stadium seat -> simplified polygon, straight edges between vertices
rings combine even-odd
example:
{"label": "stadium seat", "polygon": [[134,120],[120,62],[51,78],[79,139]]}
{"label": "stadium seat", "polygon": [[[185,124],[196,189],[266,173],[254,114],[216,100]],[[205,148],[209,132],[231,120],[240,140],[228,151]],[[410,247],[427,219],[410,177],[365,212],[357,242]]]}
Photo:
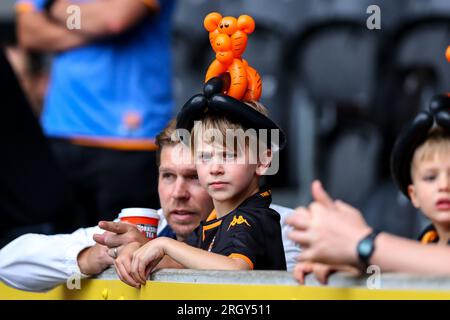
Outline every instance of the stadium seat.
{"label": "stadium seat", "polygon": [[[370,187],[376,182],[378,165],[376,161],[381,142],[378,128],[370,121],[378,76],[378,56],[381,39],[380,34],[361,27],[360,22],[341,20],[330,20],[328,24],[321,23],[310,28],[307,34],[300,35],[293,52],[294,71],[292,75],[293,91],[291,107],[296,126],[291,129],[290,134],[298,137],[296,154],[290,161],[292,167],[296,163],[300,168],[297,177],[302,200],[309,194],[309,186],[312,179],[321,178],[331,190],[331,194],[342,195],[342,199],[356,205],[362,205],[364,199],[368,194]],[[349,179],[349,171],[353,171],[352,179]],[[359,185],[356,192],[355,184]]]}

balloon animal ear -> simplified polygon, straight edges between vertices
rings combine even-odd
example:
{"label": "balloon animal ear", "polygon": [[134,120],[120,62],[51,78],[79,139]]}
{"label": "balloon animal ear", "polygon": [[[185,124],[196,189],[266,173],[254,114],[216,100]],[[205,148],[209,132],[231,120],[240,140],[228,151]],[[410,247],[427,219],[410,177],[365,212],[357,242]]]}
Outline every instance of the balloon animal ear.
{"label": "balloon animal ear", "polygon": [[252,34],[255,29],[255,22],[253,18],[247,15],[240,15],[237,21],[238,28],[247,34]]}
{"label": "balloon animal ear", "polygon": [[230,74],[228,73],[223,73],[216,77],[212,78],[204,84],[203,90],[205,97],[209,99],[215,94],[224,93],[229,88],[230,84]]}
{"label": "balloon animal ear", "polygon": [[215,31],[218,27],[219,24],[222,19],[222,15],[221,14],[216,12],[212,12],[207,15],[204,20],[204,25],[205,29],[209,32],[211,32]]}
{"label": "balloon animal ear", "polygon": [[391,154],[391,159],[390,164],[392,177],[397,186],[404,195],[409,198],[408,186],[412,183],[411,174],[411,162],[416,148],[426,139],[428,132],[433,124],[433,118],[432,114],[426,111],[423,111],[418,114],[410,125],[403,130],[397,139]]}
{"label": "balloon animal ear", "polygon": [[429,106],[429,110],[434,114],[435,114],[441,111],[446,111],[450,112],[450,96],[447,94],[440,94],[433,97],[431,102]]}
{"label": "balloon animal ear", "polygon": [[450,131],[450,96],[447,94],[442,94],[434,97],[430,105],[430,110],[434,115],[435,120],[437,124],[444,129]]}

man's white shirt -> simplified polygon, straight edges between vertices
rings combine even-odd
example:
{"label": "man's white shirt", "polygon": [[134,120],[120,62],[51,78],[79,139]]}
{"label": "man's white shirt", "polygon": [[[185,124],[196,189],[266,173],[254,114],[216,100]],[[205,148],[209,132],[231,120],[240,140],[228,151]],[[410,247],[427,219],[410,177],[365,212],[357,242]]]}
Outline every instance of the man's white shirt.
{"label": "man's white shirt", "polygon": [[[78,254],[84,249],[94,245],[93,234],[103,234],[104,230],[97,227],[81,228],[70,234],[45,235],[39,234],[26,234],[17,238],[0,250],[0,280],[12,287],[23,290],[32,291],[47,291],[62,283],[74,275],[78,275],[84,278],[89,277],[82,274],[79,268],[77,260]],[[277,211],[281,217],[282,237],[286,260],[287,270],[292,272],[301,249],[287,237],[290,227],[285,224],[286,217],[292,213],[292,209],[273,204],[271,208]],[[157,212],[160,217],[158,229],[158,234],[168,225],[161,208]]]}

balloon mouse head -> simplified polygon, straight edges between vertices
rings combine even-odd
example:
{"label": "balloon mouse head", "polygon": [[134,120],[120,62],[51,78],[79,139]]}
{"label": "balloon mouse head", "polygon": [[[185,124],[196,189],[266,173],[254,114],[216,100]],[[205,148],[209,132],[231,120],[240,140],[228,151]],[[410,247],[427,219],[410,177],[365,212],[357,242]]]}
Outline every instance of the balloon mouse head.
{"label": "balloon mouse head", "polygon": [[210,64],[205,78],[205,82],[223,73],[228,72],[231,78],[230,86],[226,91],[227,94],[239,100],[259,100],[262,92],[262,87],[261,78],[255,69],[249,66],[247,62],[242,57],[247,45],[248,37],[255,29],[255,22],[253,18],[247,15],[242,15],[237,18],[229,16],[224,17],[220,14],[216,12],[212,12],[205,17],[204,22],[204,27],[209,33],[209,39],[212,47],[216,54],[216,59]]}
{"label": "balloon mouse head", "polygon": [[255,28],[255,23],[252,17],[246,15],[242,15],[237,19],[231,16],[223,17],[217,12],[209,13],[204,20],[204,27],[209,33],[209,37],[211,45],[216,54],[216,59],[231,63],[233,58],[240,58],[245,50],[248,39],[247,35],[252,33]]}

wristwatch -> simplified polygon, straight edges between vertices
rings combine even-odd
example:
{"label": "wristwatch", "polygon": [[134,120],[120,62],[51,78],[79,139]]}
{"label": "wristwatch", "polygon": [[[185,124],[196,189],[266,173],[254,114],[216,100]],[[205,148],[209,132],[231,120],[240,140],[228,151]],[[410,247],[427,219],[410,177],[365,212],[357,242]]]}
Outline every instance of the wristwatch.
{"label": "wristwatch", "polygon": [[372,256],[374,252],[375,248],[375,239],[380,232],[381,231],[373,230],[372,232],[361,240],[359,242],[357,246],[357,252],[359,260],[362,266],[364,274],[366,272],[367,268],[370,264],[370,259]]}

